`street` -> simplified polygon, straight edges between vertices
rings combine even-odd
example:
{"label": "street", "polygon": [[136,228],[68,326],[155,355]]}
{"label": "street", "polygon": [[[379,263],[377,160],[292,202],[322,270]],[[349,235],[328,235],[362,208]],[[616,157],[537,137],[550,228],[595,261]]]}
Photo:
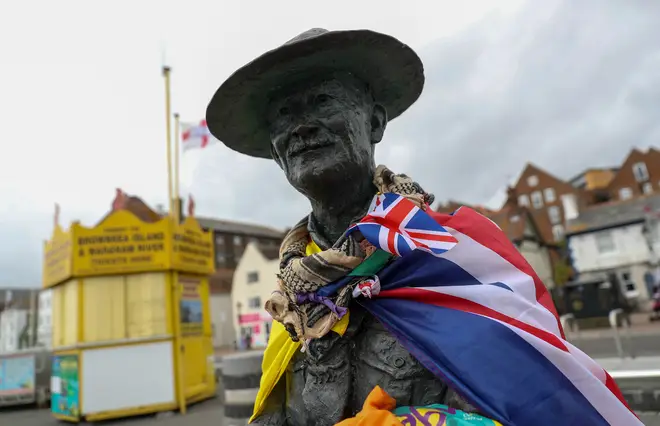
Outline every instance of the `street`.
{"label": "street", "polygon": [[[202,426],[223,426],[223,410],[219,399],[214,399],[190,406],[188,413],[184,416],[174,413],[162,413],[126,419],[112,420],[98,423],[106,426],[150,426],[154,425],[163,426],[175,426],[191,424]],[[25,408],[0,411],[0,424],[4,425],[19,426],[61,426],[65,424],[52,417],[48,409],[41,410]]]}
{"label": "street", "polygon": [[[593,358],[597,359],[614,357],[618,356],[614,339],[608,336],[596,337],[588,337],[578,338],[571,336],[569,341]],[[657,356],[660,352],[660,333],[650,333],[646,334],[641,334],[633,335],[631,338],[635,356]],[[626,356],[630,356],[630,350],[625,335],[621,335],[621,340],[624,352]]]}

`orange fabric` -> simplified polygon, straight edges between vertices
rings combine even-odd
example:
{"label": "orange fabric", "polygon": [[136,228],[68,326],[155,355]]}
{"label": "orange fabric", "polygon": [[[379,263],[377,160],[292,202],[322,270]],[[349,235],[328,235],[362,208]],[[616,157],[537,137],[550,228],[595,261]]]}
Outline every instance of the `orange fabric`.
{"label": "orange fabric", "polygon": [[334,426],[404,426],[391,411],[397,406],[395,400],[391,397],[380,387],[376,386],[369,394],[364,404],[362,409],[355,417],[344,420]]}

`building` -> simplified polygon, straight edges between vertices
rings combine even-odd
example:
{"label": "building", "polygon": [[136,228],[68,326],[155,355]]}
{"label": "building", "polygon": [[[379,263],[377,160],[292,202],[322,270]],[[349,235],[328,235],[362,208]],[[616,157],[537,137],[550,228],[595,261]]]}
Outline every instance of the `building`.
{"label": "building", "polygon": [[[211,294],[211,317],[214,333],[214,344],[215,348],[240,346],[241,341],[237,336],[238,330],[236,320],[237,316],[241,311],[242,306],[237,307],[236,303],[232,301],[232,288],[235,281],[235,272],[249,246],[253,245],[277,258],[279,253],[279,249],[284,233],[280,231],[269,227],[232,221],[203,218],[196,218],[204,230],[212,230],[214,235],[216,271],[209,279],[209,283]],[[254,331],[262,331],[258,326]]]}
{"label": "building", "polygon": [[32,347],[36,342],[36,327],[30,326],[36,323],[31,321],[31,311],[36,317],[37,307],[37,298],[38,290],[29,288],[2,288],[0,291],[0,353],[14,351],[23,348]]}
{"label": "building", "polygon": [[270,247],[278,250],[283,237],[283,231],[265,226],[243,223],[235,221],[231,221],[197,217],[196,219],[204,229],[213,230],[216,244],[216,262],[218,269],[223,268],[235,269],[237,266],[244,251],[249,243],[252,242],[260,246]]}
{"label": "building", "polygon": [[660,151],[654,148],[651,148],[644,152],[638,149],[633,149],[629,154],[610,182],[607,188],[611,200],[623,201],[644,195],[648,195],[660,192]]}
{"label": "building", "polygon": [[611,167],[607,168],[588,168],[568,181],[574,187],[583,191],[586,196],[588,204],[596,204],[610,201],[612,197],[609,191],[609,186],[612,181],[620,169]]}
{"label": "building", "polygon": [[14,307],[10,307],[0,312],[0,354],[5,353],[11,353],[23,348],[30,346],[28,342],[29,324],[29,310],[25,309],[19,309]]}
{"label": "building", "polygon": [[555,247],[547,244],[540,234],[533,219],[532,215],[528,208],[505,207],[498,212],[488,215],[491,220],[496,223],[513,243],[530,265],[548,289],[552,290],[555,286],[553,275],[554,273],[552,252]]}
{"label": "building", "polygon": [[231,296],[231,286],[227,286],[217,289],[211,293],[210,298],[211,322],[213,334],[213,344],[214,348],[233,348],[236,344],[236,339],[233,316],[233,310]]}
{"label": "building", "polygon": [[52,289],[44,289],[39,292],[38,302],[37,325],[37,345],[48,348],[52,347]]}
{"label": "building", "polygon": [[450,214],[452,213],[462,206],[467,206],[476,211],[486,216],[488,216],[497,212],[496,210],[493,210],[483,206],[477,205],[469,205],[453,200],[449,200],[447,202],[441,203],[436,206],[435,211],[441,213]]}
{"label": "building", "polygon": [[234,310],[234,325],[236,332],[236,339],[240,347],[244,347],[246,336],[251,336],[252,347],[263,347],[267,343],[273,318],[264,310],[264,304],[276,287],[276,277],[279,270],[278,251],[268,247],[261,247],[254,242],[250,242],[246,247],[234,274],[231,297]]}
{"label": "building", "polygon": [[554,276],[554,266],[555,246],[546,242],[541,235],[528,208],[509,203],[497,212],[480,206],[474,207],[455,201],[449,201],[436,207],[436,211],[447,214],[451,213],[461,206],[469,207],[481,213],[496,223],[513,243],[541,279],[548,289],[553,289],[555,285]]}
{"label": "building", "polygon": [[30,309],[34,296],[37,290],[32,288],[0,288],[0,312],[7,308],[12,307],[19,309]]}
{"label": "building", "polygon": [[580,205],[588,203],[588,197],[584,191],[532,164],[528,163],[513,186],[509,188],[505,205],[515,205],[528,209],[540,234],[546,243],[563,242],[565,231],[564,227],[565,217],[563,208],[562,197],[567,196],[574,196]]}
{"label": "building", "polygon": [[588,191],[592,190],[607,189],[609,185],[619,170],[619,168],[611,167],[606,168],[589,168],[581,172],[581,173],[569,180],[569,183],[576,188]]}
{"label": "building", "polygon": [[573,266],[582,278],[601,277],[609,273],[616,273],[628,298],[643,301],[649,299],[652,283],[648,281],[648,274],[655,274],[660,248],[658,217],[660,210],[660,194],[595,205],[580,209],[576,206],[575,201],[568,198],[564,200],[566,204],[565,209],[570,212],[567,218],[567,243]]}

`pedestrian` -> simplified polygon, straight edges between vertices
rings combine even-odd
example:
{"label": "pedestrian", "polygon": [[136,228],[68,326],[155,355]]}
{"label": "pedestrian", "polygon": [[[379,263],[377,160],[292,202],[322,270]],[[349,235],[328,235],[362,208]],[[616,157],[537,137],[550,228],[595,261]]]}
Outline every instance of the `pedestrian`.
{"label": "pedestrian", "polygon": [[652,311],[650,319],[650,321],[660,320],[660,285],[656,285],[653,291],[652,300]]}

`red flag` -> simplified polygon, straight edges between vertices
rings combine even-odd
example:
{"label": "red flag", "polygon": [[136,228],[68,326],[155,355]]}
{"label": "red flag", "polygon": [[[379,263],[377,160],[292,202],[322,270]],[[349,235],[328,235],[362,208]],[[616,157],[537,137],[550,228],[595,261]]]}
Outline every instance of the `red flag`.
{"label": "red flag", "polygon": [[117,188],[116,191],[116,196],[112,204],[112,210],[115,211],[121,210],[125,208],[128,198],[126,194],[119,188]]}
{"label": "red flag", "polygon": [[204,148],[218,141],[211,134],[208,128],[205,120],[201,120],[199,124],[185,123],[181,123],[182,133],[181,132],[182,148],[184,152],[190,149]]}

